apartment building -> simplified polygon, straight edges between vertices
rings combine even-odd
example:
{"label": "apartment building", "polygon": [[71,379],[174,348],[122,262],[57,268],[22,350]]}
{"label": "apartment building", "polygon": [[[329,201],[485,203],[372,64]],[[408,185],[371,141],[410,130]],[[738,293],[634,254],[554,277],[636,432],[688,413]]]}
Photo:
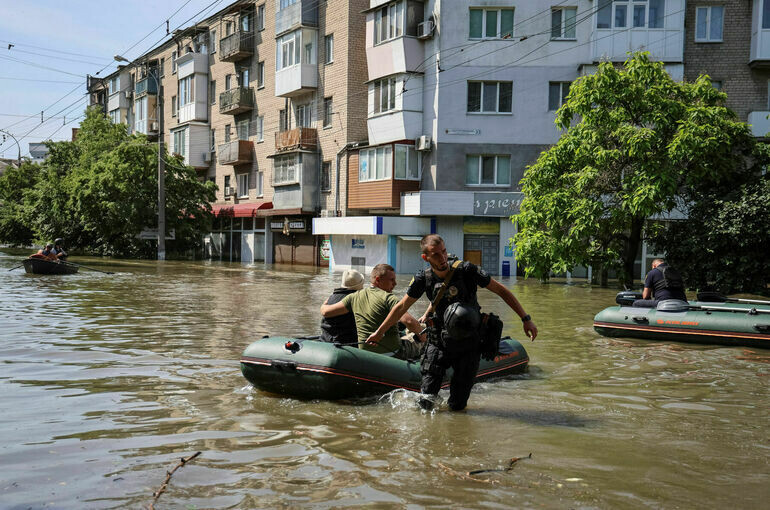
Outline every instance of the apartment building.
{"label": "apartment building", "polygon": [[544,150],[557,141],[560,134],[554,125],[555,114],[575,78],[595,71],[600,61],[624,62],[629,51],[647,49],[677,80],[684,77],[685,0],[577,0],[565,2],[434,0],[371,0],[366,13],[366,46],[368,81],[367,121],[368,145],[353,150],[348,161],[348,209],[353,218],[315,218],[313,232],[330,237],[332,267],[369,267],[385,261],[406,274],[421,267],[418,241],[422,235],[435,232],[443,236],[450,252],[484,267],[492,275],[516,271],[515,250],[508,244],[515,231],[510,219],[522,200],[519,183],[525,169]]}
{"label": "apartment building", "polygon": [[100,106],[113,121],[125,123],[132,132],[146,134],[151,141],[160,136],[171,152],[198,171],[200,178],[216,182],[219,191],[213,207],[216,217],[214,229],[205,239],[206,254],[209,258],[231,261],[326,265],[323,239],[311,233],[311,218],[318,216],[344,216],[347,179],[340,172],[349,148],[366,142],[366,58],[363,40],[366,0],[238,0],[203,21],[174,32],[168,41],[138,57],[103,79],[89,77],[88,88],[92,104]]}

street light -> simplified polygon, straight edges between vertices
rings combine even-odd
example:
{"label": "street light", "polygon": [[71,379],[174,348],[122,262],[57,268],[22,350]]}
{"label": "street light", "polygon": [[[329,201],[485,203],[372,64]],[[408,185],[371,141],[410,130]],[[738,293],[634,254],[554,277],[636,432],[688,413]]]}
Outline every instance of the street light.
{"label": "street light", "polygon": [[[154,81],[156,85],[157,98],[156,103],[156,116],[158,124],[158,132],[157,136],[158,144],[157,167],[158,179],[158,241],[157,256],[158,260],[165,260],[165,174],[162,163],[162,146],[161,127],[160,123],[161,119],[161,102],[162,98],[161,89],[158,77],[148,72],[148,74]],[[131,64],[129,60],[119,55],[115,55],[114,60],[118,62],[125,62]]]}
{"label": "street light", "polygon": [[[15,137],[14,135],[9,132],[4,130],[0,130],[2,133],[6,134],[12,138],[16,142],[18,150],[18,165],[20,168],[21,164],[21,154],[20,145],[18,141]],[[3,142],[5,141],[5,137],[3,137]]]}

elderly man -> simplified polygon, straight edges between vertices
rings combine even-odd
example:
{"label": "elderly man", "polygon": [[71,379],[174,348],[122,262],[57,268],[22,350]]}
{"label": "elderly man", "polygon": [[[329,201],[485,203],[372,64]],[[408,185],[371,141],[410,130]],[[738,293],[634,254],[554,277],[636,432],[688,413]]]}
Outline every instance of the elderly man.
{"label": "elderly man", "polygon": [[[411,359],[417,357],[420,352],[420,345],[407,340],[401,341],[396,324],[399,320],[405,324],[409,330],[419,336],[421,329],[420,325],[416,319],[408,313],[401,314],[387,330],[383,332],[382,339],[378,344],[365,344],[366,339],[378,328],[398,302],[398,298],[391,293],[397,284],[394,268],[386,264],[378,264],[372,270],[370,280],[372,286],[348,295],[338,303],[332,304],[327,301],[320,307],[321,314],[326,318],[339,316],[350,312],[354,313],[360,348],[382,354],[393,353],[398,359]],[[419,341],[424,341],[424,334]]]}
{"label": "elderly man", "polygon": [[[321,324],[321,340],[325,342],[338,343],[355,343],[358,337],[355,318],[352,312],[333,317],[323,317]],[[335,289],[325,303],[331,305],[340,302],[347,296],[363,289],[364,282],[364,278],[362,274],[356,270],[351,269],[344,272],[342,276],[341,287]]]}

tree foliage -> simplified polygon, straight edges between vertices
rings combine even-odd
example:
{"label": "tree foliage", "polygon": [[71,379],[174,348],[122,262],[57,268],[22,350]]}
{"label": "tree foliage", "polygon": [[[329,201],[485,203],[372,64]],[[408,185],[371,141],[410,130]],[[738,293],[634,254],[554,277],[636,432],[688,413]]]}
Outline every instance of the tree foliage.
{"label": "tree foliage", "polygon": [[[40,241],[64,236],[69,246],[93,253],[123,256],[152,256],[155,251],[155,243],[136,239],[136,235],[145,228],[157,226],[157,144],[148,141],[144,135],[129,135],[124,125],[113,125],[98,109],[89,109],[74,142],[49,142],[49,156],[39,169],[38,179],[23,192],[22,204],[17,214]],[[200,182],[192,168],[184,165],[180,159],[171,157],[164,151],[166,200],[165,204],[166,228],[176,230],[176,241],[169,242],[169,250],[179,252],[198,246],[211,225],[211,208],[209,203],[215,199],[213,183]]]}
{"label": "tree foliage", "polygon": [[633,281],[633,265],[643,237],[653,231],[651,217],[664,214],[689,201],[697,187],[718,187],[733,179],[751,174],[753,165],[764,155],[758,153],[748,127],[723,105],[727,96],[713,87],[706,75],[691,83],[673,81],[660,62],[651,62],[646,52],[629,56],[622,69],[604,61],[595,74],[582,77],[572,84],[567,100],[557,113],[556,125],[564,132],[557,144],[541,154],[538,160],[526,170],[521,187],[526,196],[516,217],[518,232],[514,239],[519,259],[526,268],[526,273],[545,279],[552,272],[564,272],[581,265],[618,271],[622,283]]}

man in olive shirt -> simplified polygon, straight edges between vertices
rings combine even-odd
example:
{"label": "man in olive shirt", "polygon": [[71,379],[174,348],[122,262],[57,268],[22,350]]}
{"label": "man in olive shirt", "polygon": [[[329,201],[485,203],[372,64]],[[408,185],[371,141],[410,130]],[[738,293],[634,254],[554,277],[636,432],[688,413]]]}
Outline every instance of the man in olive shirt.
{"label": "man in olive shirt", "polygon": [[[321,307],[321,313],[325,318],[337,316],[350,312],[354,313],[360,348],[378,353],[387,353],[396,352],[395,356],[402,359],[410,359],[419,354],[419,345],[403,345],[396,325],[387,330],[382,340],[377,344],[365,344],[366,339],[379,327],[399,300],[392,292],[396,285],[396,279],[393,266],[385,264],[379,264],[373,268],[371,275],[371,282],[372,286],[348,295],[340,303],[330,304],[324,303]],[[411,331],[418,335],[422,329],[416,319],[407,312],[400,319],[407,327]],[[424,341],[424,334],[420,341]]]}

